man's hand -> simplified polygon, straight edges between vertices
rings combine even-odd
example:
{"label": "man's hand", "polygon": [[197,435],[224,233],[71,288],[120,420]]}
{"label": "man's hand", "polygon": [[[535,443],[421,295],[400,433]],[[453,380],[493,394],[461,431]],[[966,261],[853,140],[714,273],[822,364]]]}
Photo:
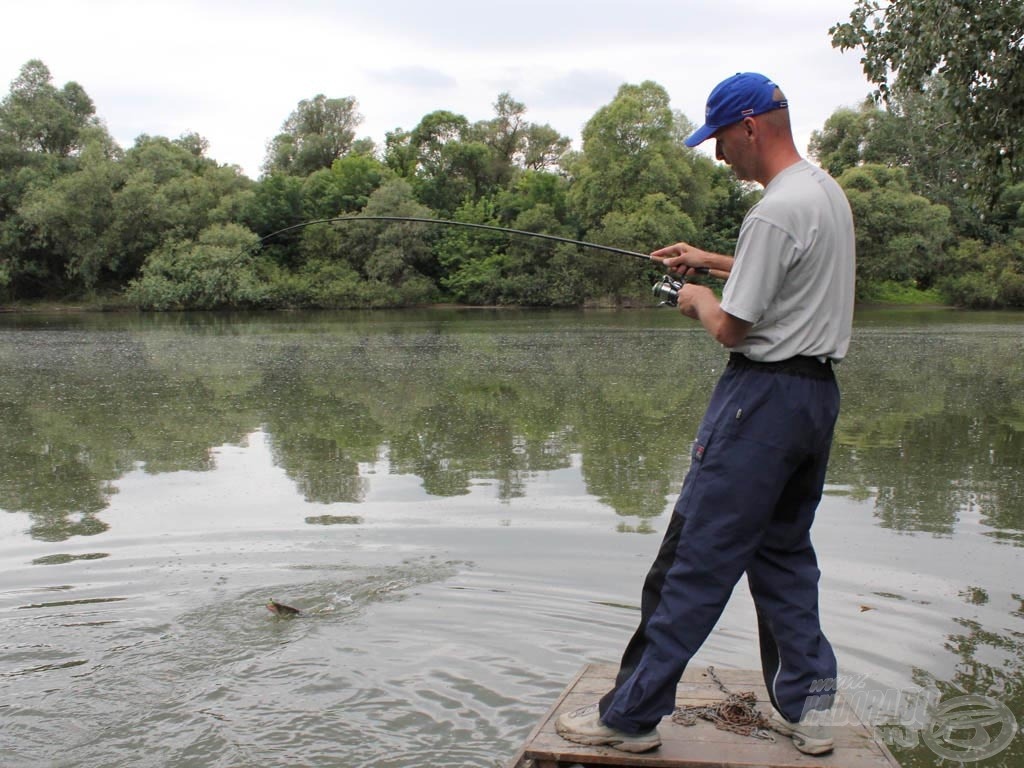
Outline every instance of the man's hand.
{"label": "man's hand", "polygon": [[707,313],[711,312],[718,306],[719,302],[711,289],[707,287],[686,282],[678,292],[677,307],[682,314],[690,318],[699,320],[701,307]]}
{"label": "man's hand", "polygon": [[685,242],[680,242],[655,251],[650,254],[651,259],[659,261],[670,271],[685,277],[695,274],[697,268],[708,268],[711,275],[720,278],[727,278],[731,270],[733,259],[732,257],[701,250]]}
{"label": "man's hand", "polygon": [[690,318],[698,320],[713,337],[726,348],[731,348],[743,341],[753,324],[742,320],[722,310],[719,299],[709,287],[687,283],[682,286],[678,293],[677,307],[682,314]]}

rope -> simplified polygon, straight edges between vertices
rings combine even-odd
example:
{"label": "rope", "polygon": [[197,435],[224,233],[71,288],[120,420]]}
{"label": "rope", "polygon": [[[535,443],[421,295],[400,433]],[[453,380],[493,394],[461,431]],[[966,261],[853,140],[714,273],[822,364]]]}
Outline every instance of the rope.
{"label": "rope", "polygon": [[718,687],[726,696],[725,700],[713,705],[684,705],[677,708],[673,715],[673,722],[686,726],[694,726],[698,718],[710,721],[719,729],[745,736],[749,736],[775,742],[769,721],[756,707],[757,698],[754,692],[750,691],[739,693],[730,692],[716,675],[713,666],[708,666],[707,672]]}

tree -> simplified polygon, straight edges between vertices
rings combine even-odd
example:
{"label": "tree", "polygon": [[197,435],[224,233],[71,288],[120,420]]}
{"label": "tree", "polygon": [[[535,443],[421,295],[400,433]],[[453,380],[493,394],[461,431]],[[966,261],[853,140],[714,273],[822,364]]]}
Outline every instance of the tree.
{"label": "tree", "polygon": [[169,238],[193,240],[210,225],[238,221],[253,184],[233,166],[221,166],[205,155],[209,144],[201,135],[190,133],[173,140],[162,137],[140,136],[126,153],[123,161],[124,183],[114,194],[114,215],[108,240],[111,256],[111,266],[120,285],[135,277],[148,254]]}
{"label": "tree", "polygon": [[526,129],[526,136],[522,159],[522,166],[527,169],[538,171],[545,170],[549,171],[559,169],[565,156],[571,145],[571,140],[549,125],[529,124]]}
{"label": "tree", "polygon": [[525,149],[527,121],[525,119],[526,108],[524,104],[513,99],[509,93],[503,92],[498,96],[494,106],[496,117],[489,121],[482,123],[482,139],[506,165],[511,166],[517,163],[521,164]]}
{"label": "tree", "polygon": [[83,288],[88,291],[96,287],[102,272],[110,267],[112,258],[116,259],[120,253],[111,249],[108,237],[114,217],[114,191],[123,181],[123,169],[105,156],[100,148],[88,147],[83,153],[80,166],[74,173],[62,175],[51,184],[34,186],[24,197],[17,211],[24,225],[32,234],[33,243],[59,264],[49,276],[51,288],[59,286],[65,291]]}
{"label": "tree", "polygon": [[[599,227],[590,234],[596,242],[647,252],[666,244],[683,240],[692,241],[697,239],[698,232],[692,218],[680,209],[668,195],[653,191],[627,210],[614,210],[604,216]],[[588,292],[591,297],[603,298],[610,295],[618,302],[625,296],[634,296],[647,292],[658,270],[647,270],[647,279],[641,279],[635,260],[623,256],[608,254],[593,254],[588,257]]]}
{"label": "tree", "polygon": [[585,230],[599,226],[604,216],[613,211],[628,212],[650,194],[659,193],[666,194],[676,207],[699,219],[701,206],[706,202],[706,180],[694,171],[695,153],[679,143],[675,116],[669,105],[668,93],[659,85],[648,80],[640,85],[623,84],[611,103],[599,109],[583,129],[583,152],[570,158],[568,167],[573,183],[570,199],[576,214]]}
{"label": "tree", "polygon": [[1024,307],[1024,238],[1016,238],[1003,243],[992,244],[970,239],[961,240],[951,252],[950,267],[939,281],[939,285],[944,295],[951,303],[961,306],[983,309],[1005,307]]}
{"label": "tree", "polygon": [[398,133],[389,136],[389,155],[386,162],[409,180],[418,199],[432,209],[449,215],[467,196],[471,196],[474,185],[466,176],[465,169],[461,167],[464,151],[461,145],[467,137],[469,123],[465,117],[447,110],[437,110],[424,116],[416,127],[408,134]]}
{"label": "tree", "polygon": [[310,100],[302,100],[282,125],[281,131],[270,143],[263,170],[266,175],[277,173],[305,176],[319,169],[330,168],[333,162],[343,156],[352,148],[355,137],[355,129],[362,123],[362,116],[358,111],[358,102],[352,97],[329,99],[321,93]]}
{"label": "tree", "polygon": [[350,154],[335,161],[330,168],[316,171],[304,180],[304,215],[309,219],[326,218],[358,212],[367,204],[370,195],[392,176],[390,169],[373,156],[360,154]]}
{"label": "tree", "polygon": [[[478,305],[487,305],[501,303],[502,285],[509,263],[506,253],[507,237],[497,232],[459,227],[450,227],[440,232],[434,250],[438,257],[442,271],[441,285],[448,291],[454,300],[464,303]],[[488,198],[476,201],[467,200],[452,214],[455,221],[495,226],[501,226],[501,222],[497,219],[494,202]]]}
{"label": "tree", "polygon": [[[40,60],[31,60],[22,67],[8,94],[0,103],[0,289],[9,296],[30,297],[55,294],[64,290],[66,278],[64,255],[49,249],[47,242],[22,216],[21,209],[26,197],[35,189],[40,197],[64,175],[78,168],[87,147],[91,147],[91,161],[94,169],[102,158],[112,160],[120,151],[95,116],[93,102],[78,83],[70,82],[61,88],[54,87],[49,69]],[[85,221],[82,212],[68,211],[69,217],[77,217],[80,225]],[[80,202],[89,209],[94,202],[85,195]],[[80,243],[79,247],[93,249],[92,243]],[[36,201],[46,207],[41,198]]]}
{"label": "tree", "polygon": [[[370,306],[398,306],[429,301],[438,293],[436,288],[437,264],[429,242],[433,234],[421,224],[410,222],[388,222],[369,221],[346,223],[331,240],[338,259],[365,281],[360,303]],[[430,211],[416,201],[409,183],[402,179],[393,179],[383,184],[371,194],[363,212],[369,216],[397,216],[430,219]]]}
{"label": "tree", "polygon": [[856,224],[858,290],[862,296],[869,292],[871,285],[884,281],[910,282],[921,288],[929,287],[938,273],[950,235],[948,207],[935,204],[912,192],[904,170],[877,165],[866,165],[846,170],[837,180],[844,189],[851,206]]}
{"label": "tree", "polygon": [[470,124],[464,116],[445,110],[438,110],[425,115],[412,131],[397,129],[387,134],[384,156],[384,163],[398,175],[410,181],[420,202],[449,217],[466,201],[476,201],[493,195],[514,182],[525,169],[537,170],[557,167],[571,142],[549,126],[529,123],[525,118],[526,107],[506,93],[501,93],[494,105],[496,117]]}
{"label": "tree", "polygon": [[982,166],[976,153],[959,151],[961,141],[949,103],[939,98],[934,88],[920,92],[891,94],[884,109],[868,98],[858,109],[840,108],[828,118],[822,130],[811,133],[810,154],[836,177],[850,168],[865,164],[879,164],[904,170],[912,192],[950,209],[952,226],[957,235],[994,240],[1006,234],[1006,219],[997,212],[1005,182],[989,183],[986,197],[976,194],[982,182],[979,177]]}
{"label": "tree", "polygon": [[130,283],[127,292],[128,299],[143,309],[210,309],[258,305],[264,293],[254,272],[255,255],[259,239],[250,231],[235,224],[217,224],[203,230],[195,240],[169,240],[154,252],[143,267],[141,276]]}
{"label": "tree", "polygon": [[834,177],[838,177],[845,170],[859,165],[863,161],[862,152],[869,130],[868,114],[879,111],[870,99],[858,109],[844,107],[838,109],[828,117],[822,129],[813,131],[809,140],[808,154],[813,158]]}
{"label": "tree", "polygon": [[146,257],[168,239],[192,240],[211,223],[224,222],[236,215],[228,201],[245,191],[250,182],[233,167],[220,166],[203,155],[207,143],[198,135],[190,134],[176,140],[142,135],[120,161],[110,158],[103,142],[89,142],[81,152],[75,168],[47,184],[35,184],[25,195],[18,211],[34,242],[60,261],[67,280],[64,291],[91,291],[98,288],[119,288],[136,276]]}
{"label": "tree", "polygon": [[0,133],[16,147],[25,152],[37,152],[66,157],[82,149],[81,136],[87,127],[99,125],[92,100],[78,83],[70,82],[59,90],[53,85],[50,71],[42,61],[34,59],[23,65],[18,77],[12,82],[10,93],[0,104]]}
{"label": "tree", "polygon": [[495,157],[495,183],[502,184],[511,179],[516,169],[548,170],[556,167],[572,142],[569,138],[561,135],[552,126],[531,123],[525,119],[526,108],[524,104],[513,99],[506,91],[498,96],[493,106],[496,114],[496,118],[474,124],[473,129],[478,139],[493,150]]}
{"label": "tree", "polygon": [[548,206],[560,224],[568,224],[568,194],[569,182],[563,175],[544,171],[527,170],[517,177],[515,181],[497,193],[495,197],[495,207],[499,219],[507,226],[518,216],[528,210],[539,205]]}
{"label": "tree", "polygon": [[843,50],[863,48],[863,70],[882,98],[927,91],[947,104],[959,143],[958,151],[969,151],[977,156],[985,168],[978,181],[994,182],[993,175],[1006,174],[1012,182],[1024,180],[1024,126],[1019,119],[1024,110],[1024,4],[1000,0],[857,0],[848,20],[831,27],[832,45]]}
{"label": "tree", "polygon": [[[539,306],[579,305],[585,297],[584,285],[586,274],[579,264],[579,250],[574,246],[534,238],[466,228],[449,228],[442,232],[435,247],[443,272],[441,283],[456,301],[480,305],[501,304]],[[565,210],[563,179],[552,174],[528,172],[519,179],[514,188],[502,191],[497,197],[465,202],[454,214],[456,221],[508,227],[519,230],[569,237],[573,231],[560,219],[559,212]]]}

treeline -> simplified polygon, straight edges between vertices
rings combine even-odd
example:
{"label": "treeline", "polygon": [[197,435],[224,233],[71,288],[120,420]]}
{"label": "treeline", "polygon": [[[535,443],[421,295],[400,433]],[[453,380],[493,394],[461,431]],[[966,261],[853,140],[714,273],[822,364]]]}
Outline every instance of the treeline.
{"label": "treeline", "polygon": [[[545,233],[645,252],[679,240],[730,253],[743,215],[760,193],[736,181],[729,170],[681,144],[693,124],[669,107],[669,94],[657,83],[627,84],[585,124],[579,151],[552,127],[528,121],[525,106],[504,92],[495,99],[493,118],[475,122],[449,111],[432,111],[411,129],[389,132],[382,146],[356,135],[361,121],[356,99],[316,97],[300,102],[270,143],[259,181],[208,157],[206,142],[194,133],[174,139],[143,135],[125,150],[110,137],[86,92],[74,81],[58,88],[42,61],[28,61],[0,104],[0,301],[89,299],[156,310],[176,309],[406,306],[447,301],[487,305],[570,306],[647,302],[655,271],[631,259],[559,243],[468,229],[381,222],[301,227],[264,239],[306,221],[359,214],[451,219]],[[903,291],[969,306],[1024,306],[1024,183],[1010,172],[974,191],[964,180],[971,170],[941,148],[941,118],[925,93],[919,101],[839,110],[813,138],[810,154],[837,176],[850,197],[858,226],[860,298],[885,298]]]}

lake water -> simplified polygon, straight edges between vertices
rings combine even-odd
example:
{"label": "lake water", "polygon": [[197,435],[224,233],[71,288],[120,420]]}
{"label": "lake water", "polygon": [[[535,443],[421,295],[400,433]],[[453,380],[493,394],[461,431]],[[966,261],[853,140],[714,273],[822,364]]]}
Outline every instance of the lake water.
{"label": "lake water", "polygon": [[[669,310],[538,312],[435,310],[401,312],[249,315],[0,315],[0,766],[18,767],[500,766],[511,757],[537,720],[584,662],[616,661],[638,618],[640,588],[688,463],[689,443],[727,355],[698,328]],[[898,722],[908,700],[936,689],[944,702],[969,693],[1003,706],[1024,724],[1024,315],[901,310],[859,313],[849,359],[838,368],[843,404],[826,490],[813,534],[822,567],[822,619],[840,660],[842,686],[878,723]],[[756,623],[743,582],[694,664],[757,669]],[[923,739],[928,722],[907,726],[894,750],[904,765],[932,765],[941,758]],[[1023,736],[979,765],[1024,766]],[[278,619],[264,608],[270,598],[302,609],[296,619]]]}

